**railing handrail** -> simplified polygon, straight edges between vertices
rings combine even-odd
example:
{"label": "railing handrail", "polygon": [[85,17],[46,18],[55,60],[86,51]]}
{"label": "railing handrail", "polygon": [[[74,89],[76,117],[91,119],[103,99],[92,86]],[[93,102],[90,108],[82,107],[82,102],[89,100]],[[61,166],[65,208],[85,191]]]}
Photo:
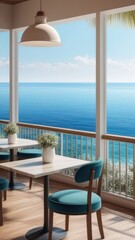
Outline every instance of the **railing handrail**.
{"label": "railing handrail", "polygon": [[3,124],[7,124],[11,121],[7,120],[0,120],[0,123]]}
{"label": "railing handrail", "polygon": [[108,134],[104,134],[103,136],[102,134],[102,139],[106,140],[110,140],[122,142],[133,143],[135,143],[135,138],[134,137],[130,137],[117,135]]}
{"label": "railing handrail", "polygon": [[83,131],[79,130],[69,129],[62,128],[49,126],[40,125],[36,124],[32,124],[19,122],[16,124],[21,127],[32,128],[44,130],[63,133],[70,134],[72,134],[81,136],[85,136],[93,138],[96,138],[96,133],[94,132]]}
{"label": "railing handrail", "polygon": [[[64,133],[68,134],[72,134],[81,136],[85,136],[93,138],[96,138],[96,132],[83,131],[79,130],[69,129],[62,128],[49,126],[34,124],[32,124],[19,122],[16,124],[21,127],[25,127],[38,129],[51,131]],[[118,135],[108,134],[104,134],[103,136],[102,134],[102,139],[107,140],[119,141],[121,142],[134,143],[135,145],[135,138],[133,137],[124,136]],[[8,124],[9,122],[9,120],[0,120],[0,123],[4,124]]]}

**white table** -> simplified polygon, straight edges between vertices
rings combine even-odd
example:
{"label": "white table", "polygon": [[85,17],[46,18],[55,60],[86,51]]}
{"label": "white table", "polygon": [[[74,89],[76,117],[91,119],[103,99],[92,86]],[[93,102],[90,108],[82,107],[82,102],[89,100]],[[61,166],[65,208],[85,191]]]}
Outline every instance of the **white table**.
{"label": "white table", "polygon": [[[49,163],[45,164],[42,163],[42,157],[25,160],[23,160],[11,162],[0,164],[0,168],[7,169],[5,170],[13,171],[17,173],[22,174],[29,177],[35,178],[44,177],[44,222],[43,227],[40,227],[33,229],[26,233],[26,238],[29,240],[48,240],[48,229],[49,225],[48,220],[48,205],[49,179],[49,175],[60,172],[63,170],[70,169],[72,168],[75,169],[85,164],[88,164],[88,162],[83,160],[56,155],[53,163]],[[53,240],[59,240],[64,238],[66,234],[66,231],[62,229],[58,228],[53,228]]]}
{"label": "white table", "polygon": [[[18,138],[16,143],[14,144],[10,144],[8,143],[8,139],[4,138],[5,139],[0,139],[0,150],[9,150],[10,152],[10,160],[11,162],[14,161],[15,155],[15,149],[21,148],[25,147],[38,145],[38,142],[34,140],[24,139]],[[9,185],[9,189],[13,190],[14,189],[20,189],[24,188],[25,185],[20,183],[14,183],[14,173],[12,172],[10,172],[10,178]]]}

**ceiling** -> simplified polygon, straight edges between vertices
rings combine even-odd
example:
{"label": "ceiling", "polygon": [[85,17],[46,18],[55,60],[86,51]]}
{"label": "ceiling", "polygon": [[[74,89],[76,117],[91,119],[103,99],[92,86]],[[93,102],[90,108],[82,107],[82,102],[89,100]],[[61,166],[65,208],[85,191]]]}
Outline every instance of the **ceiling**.
{"label": "ceiling", "polygon": [[29,0],[0,0],[0,3],[8,4],[12,5],[23,2],[27,1]]}

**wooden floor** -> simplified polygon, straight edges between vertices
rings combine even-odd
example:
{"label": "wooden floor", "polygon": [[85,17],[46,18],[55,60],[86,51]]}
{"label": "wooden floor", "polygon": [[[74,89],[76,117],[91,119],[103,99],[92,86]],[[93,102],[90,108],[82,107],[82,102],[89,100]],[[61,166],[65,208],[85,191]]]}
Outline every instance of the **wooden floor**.
{"label": "wooden floor", "polygon": [[[0,240],[26,240],[25,235],[26,232],[31,229],[38,226],[42,226],[43,214],[43,188],[41,183],[34,182],[31,190],[27,189],[19,191],[8,191],[8,196],[7,201],[3,202],[4,218],[4,226],[0,227]],[[112,204],[111,206],[104,204],[103,211],[103,220],[105,235],[105,240],[135,240],[135,213],[127,211],[128,215],[119,208],[120,212],[116,209],[112,208]],[[86,233],[85,216],[72,216],[70,219],[70,229],[68,235],[64,240],[86,240],[87,238]],[[96,216],[97,215],[93,214],[93,240],[97,240],[101,238],[100,237],[97,226]],[[60,227],[64,227],[64,217],[60,215],[55,214],[54,222],[55,226]],[[52,184],[51,191],[55,190],[56,186],[55,184]],[[24,178],[20,180],[26,181],[27,186],[28,184],[28,180]]]}

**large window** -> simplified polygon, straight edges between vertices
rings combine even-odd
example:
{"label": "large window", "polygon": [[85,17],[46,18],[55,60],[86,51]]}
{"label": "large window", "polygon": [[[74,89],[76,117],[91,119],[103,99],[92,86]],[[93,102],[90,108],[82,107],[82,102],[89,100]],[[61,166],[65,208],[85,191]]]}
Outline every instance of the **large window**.
{"label": "large window", "polygon": [[4,120],[8,120],[9,118],[9,32],[5,31],[0,31],[0,119]]}
{"label": "large window", "polygon": [[56,25],[54,26],[59,33],[62,43],[62,47],[42,48],[25,47],[19,46],[19,121],[24,122],[61,127],[84,130],[95,131],[95,88],[95,26],[90,18],[79,20]]}
{"label": "large window", "polygon": [[135,24],[131,23],[130,15],[133,12],[124,13],[126,19],[123,18],[123,12],[117,19],[117,15],[108,15],[107,28],[107,132],[111,134],[123,135],[128,136],[135,136],[135,92],[135,31]]}

